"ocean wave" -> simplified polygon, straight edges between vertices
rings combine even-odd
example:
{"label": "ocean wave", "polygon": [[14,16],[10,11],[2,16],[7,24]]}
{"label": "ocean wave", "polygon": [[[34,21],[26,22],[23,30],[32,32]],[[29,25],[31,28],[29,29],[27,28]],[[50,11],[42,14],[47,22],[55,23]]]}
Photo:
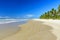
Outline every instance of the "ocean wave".
{"label": "ocean wave", "polygon": [[29,19],[0,19],[0,24],[3,24],[15,22],[25,21]]}

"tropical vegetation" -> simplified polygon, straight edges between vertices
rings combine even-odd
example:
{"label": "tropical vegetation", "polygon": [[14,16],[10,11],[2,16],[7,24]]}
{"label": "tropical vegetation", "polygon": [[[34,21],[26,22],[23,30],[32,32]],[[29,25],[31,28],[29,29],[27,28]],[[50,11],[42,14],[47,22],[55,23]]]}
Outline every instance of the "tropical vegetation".
{"label": "tropical vegetation", "polygon": [[42,19],[60,19],[60,5],[59,5],[57,10],[53,8],[49,11],[44,13],[39,17]]}

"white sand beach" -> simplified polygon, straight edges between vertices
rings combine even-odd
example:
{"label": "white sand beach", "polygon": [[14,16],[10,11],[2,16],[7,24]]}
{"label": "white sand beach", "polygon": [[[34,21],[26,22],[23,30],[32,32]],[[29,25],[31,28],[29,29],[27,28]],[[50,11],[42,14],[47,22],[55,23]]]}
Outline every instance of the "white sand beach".
{"label": "white sand beach", "polygon": [[60,20],[53,20],[41,19],[33,19],[24,24],[17,26],[20,27],[20,30],[14,34],[10,36],[7,36],[6,38],[0,39],[2,40],[60,40],[60,23],[59,25],[60,21]]}

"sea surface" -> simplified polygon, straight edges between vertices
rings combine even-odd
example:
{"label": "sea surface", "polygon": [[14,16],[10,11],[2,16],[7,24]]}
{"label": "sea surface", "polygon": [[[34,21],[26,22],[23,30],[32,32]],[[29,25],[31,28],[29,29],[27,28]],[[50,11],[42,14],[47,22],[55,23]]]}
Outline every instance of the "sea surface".
{"label": "sea surface", "polygon": [[0,19],[0,40],[2,40],[2,39],[12,35],[19,31],[21,28],[17,25],[20,25],[25,23],[29,20],[27,19]]}

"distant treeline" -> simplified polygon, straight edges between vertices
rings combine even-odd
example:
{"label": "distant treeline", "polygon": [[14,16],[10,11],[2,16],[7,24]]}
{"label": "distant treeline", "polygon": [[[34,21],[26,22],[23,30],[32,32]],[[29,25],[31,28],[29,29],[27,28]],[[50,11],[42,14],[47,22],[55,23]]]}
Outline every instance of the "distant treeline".
{"label": "distant treeline", "polygon": [[57,10],[53,8],[51,9],[53,10],[51,10],[47,12],[46,12],[39,17],[42,19],[60,19],[60,5],[59,5]]}

